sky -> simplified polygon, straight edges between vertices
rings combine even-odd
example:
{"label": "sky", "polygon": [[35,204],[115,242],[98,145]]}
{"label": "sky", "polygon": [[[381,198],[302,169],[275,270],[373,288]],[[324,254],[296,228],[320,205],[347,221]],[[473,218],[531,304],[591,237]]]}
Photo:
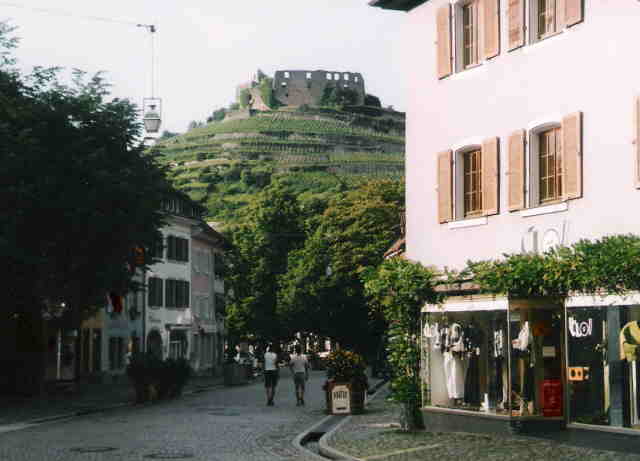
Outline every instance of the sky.
{"label": "sky", "polygon": [[398,110],[405,110],[406,100],[401,37],[406,14],[369,7],[366,0],[189,0],[170,1],[148,0],[0,0],[0,21],[7,20],[19,29],[14,33],[22,40],[15,54],[23,71],[28,72],[35,66],[60,66],[68,70],[78,68],[90,73],[105,71],[115,97],[128,98],[141,106],[143,98],[151,96],[152,58],[150,32],[135,25],[139,23],[156,25],[155,44],[155,96],[162,98],[163,131],[185,132],[191,120],[203,121],[216,109],[234,102],[236,86],[248,80],[258,68],[271,76],[277,70],[323,70],[359,72],[363,74],[367,92],[381,98],[383,105],[392,105]]}

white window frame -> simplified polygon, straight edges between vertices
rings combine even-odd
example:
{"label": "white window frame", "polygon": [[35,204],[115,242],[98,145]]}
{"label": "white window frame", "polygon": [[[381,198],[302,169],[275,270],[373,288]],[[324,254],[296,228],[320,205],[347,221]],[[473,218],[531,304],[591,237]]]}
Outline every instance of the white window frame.
{"label": "white window frame", "polygon": [[546,36],[539,37],[538,33],[539,15],[539,0],[527,0],[526,5],[527,10],[526,13],[528,20],[528,42],[531,44],[539,42],[558,34],[563,31],[558,26],[558,18],[559,0],[554,0],[556,11],[554,20],[555,22],[555,30],[552,32],[545,35]]}
{"label": "white window frame", "polygon": [[482,145],[480,141],[479,143],[467,144],[454,150],[453,161],[454,174],[453,175],[454,189],[453,199],[454,221],[472,220],[477,218],[480,216],[473,216],[466,218],[464,215],[464,162],[463,155],[469,152],[478,150],[482,153]]}
{"label": "white window frame", "polygon": [[529,129],[527,135],[528,148],[527,151],[525,191],[526,204],[526,208],[535,208],[547,206],[549,204],[541,204],[539,197],[539,135],[545,131],[556,128],[561,128],[561,122],[558,120],[551,120],[546,122],[537,124]]}
{"label": "white window frame", "polygon": [[[480,0],[458,0],[453,3],[453,20],[454,24],[453,31],[453,39],[454,63],[455,73],[460,72],[480,66],[483,62],[482,49],[481,45],[483,37],[483,32],[480,26],[483,13]],[[463,58],[464,55],[463,50],[464,43],[463,36],[463,7],[473,2],[477,3],[477,21],[475,30],[476,32],[477,58],[477,62],[464,67]]]}

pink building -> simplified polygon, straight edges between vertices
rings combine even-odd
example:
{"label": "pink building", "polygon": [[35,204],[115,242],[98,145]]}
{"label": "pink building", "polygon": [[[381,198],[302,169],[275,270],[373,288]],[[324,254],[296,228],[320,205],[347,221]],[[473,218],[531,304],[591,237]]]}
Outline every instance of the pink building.
{"label": "pink building", "polygon": [[[372,0],[372,6],[407,12],[405,35],[409,97],[406,158],[407,208],[406,257],[442,268],[462,269],[468,260],[497,259],[504,253],[535,252],[605,235],[640,232],[640,216],[631,212],[633,203],[640,198],[640,127],[639,122],[640,66],[634,58],[640,36],[640,1],[624,0]],[[569,428],[567,434],[618,447],[613,432],[624,438],[640,435],[640,369],[635,360],[621,359],[621,334],[640,319],[640,296],[598,298],[575,296],[561,306],[538,300],[516,300],[482,296],[470,288],[449,297],[444,306],[424,306],[424,412],[427,425],[494,430]],[[467,343],[455,346],[463,335]]]}

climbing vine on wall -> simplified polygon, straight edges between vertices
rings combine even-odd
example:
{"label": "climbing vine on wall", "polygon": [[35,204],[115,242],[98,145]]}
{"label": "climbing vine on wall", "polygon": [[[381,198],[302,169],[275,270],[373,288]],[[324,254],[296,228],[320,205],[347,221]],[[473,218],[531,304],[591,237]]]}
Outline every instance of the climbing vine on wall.
{"label": "climbing vine on wall", "polygon": [[386,261],[377,268],[372,268],[364,272],[365,292],[371,299],[373,308],[381,310],[389,325],[388,334],[388,359],[392,369],[391,388],[391,398],[403,406],[403,414],[401,425],[405,431],[423,427],[420,411],[420,373],[419,322],[421,309],[424,304],[437,304],[442,302],[442,296],[433,289],[436,283],[436,273],[432,270],[400,258],[395,258]]}
{"label": "climbing vine on wall", "polygon": [[560,247],[542,254],[506,254],[503,259],[473,262],[468,262],[467,269],[461,276],[470,279],[479,284],[482,291],[497,294],[505,294],[515,298],[540,297],[551,297],[564,298],[571,293],[592,294],[604,293],[611,294],[624,294],[630,291],[640,291],[640,237],[632,234],[606,236],[595,240],[583,239],[568,247]]}

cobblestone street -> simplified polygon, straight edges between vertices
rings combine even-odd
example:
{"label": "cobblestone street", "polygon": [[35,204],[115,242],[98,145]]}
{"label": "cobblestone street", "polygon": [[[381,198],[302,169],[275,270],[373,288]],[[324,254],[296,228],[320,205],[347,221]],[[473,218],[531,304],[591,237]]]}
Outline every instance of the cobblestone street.
{"label": "cobblestone street", "polygon": [[0,434],[0,460],[12,461],[43,460],[131,460],[154,459],[184,459],[216,461],[273,460],[300,460],[306,457],[292,445],[292,440],[300,433],[324,417],[324,395],[321,389],[326,374],[321,371],[313,372],[308,383],[306,407],[296,407],[292,381],[289,370],[282,370],[274,407],[266,407],[263,381],[258,381],[248,385],[229,388],[220,387],[204,392],[185,396],[180,399],[141,407],[130,406],[92,415],[76,417],[68,420],[48,423],[18,431]]}

